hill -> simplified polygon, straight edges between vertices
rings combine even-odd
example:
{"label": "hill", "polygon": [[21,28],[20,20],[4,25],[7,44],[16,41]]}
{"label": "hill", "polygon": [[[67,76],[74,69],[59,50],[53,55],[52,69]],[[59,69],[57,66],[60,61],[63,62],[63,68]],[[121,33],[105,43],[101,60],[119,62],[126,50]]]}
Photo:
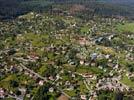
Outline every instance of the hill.
{"label": "hill", "polygon": [[35,11],[39,12],[44,11],[50,11],[52,6],[56,4],[57,5],[65,6],[69,4],[82,4],[88,6],[88,8],[92,7],[92,9],[96,10],[97,8],[97,12],[94,13],[96,14],[105,16],[118,15],[125,16],[133,18],[134,16],[134,5],[133,7],[134,1],[130,0],[98,0],[11,0],[0,0],[0,19],[6,19],[13,18],[20,15],[31,11]]}

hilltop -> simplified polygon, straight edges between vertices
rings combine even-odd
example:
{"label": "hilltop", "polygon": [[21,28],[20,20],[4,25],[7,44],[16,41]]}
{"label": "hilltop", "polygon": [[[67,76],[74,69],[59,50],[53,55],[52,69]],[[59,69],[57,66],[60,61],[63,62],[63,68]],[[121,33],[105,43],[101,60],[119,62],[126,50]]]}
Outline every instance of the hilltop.
{"label": "hilltop", "polygon": [[3,19],[7,19],[14,18],[20,15],[27,13],[31,11],[42,12],[42,11],[45,12],[51,11],[51,9],[55,4],[58,5],[64,6],[72,4],[80,4],[88,6],[89,9],[91,9],[98,10],[94,13],[101,16],[112,16],[110,15],[117,16],[123,16],[127,17],[132,18],[134,17],[134,9],[133,4],[134,2],[131,0],[127,1],[123,0],[105,0],[73,0],[11,0],[1,0],[0,3],[0,18]]}

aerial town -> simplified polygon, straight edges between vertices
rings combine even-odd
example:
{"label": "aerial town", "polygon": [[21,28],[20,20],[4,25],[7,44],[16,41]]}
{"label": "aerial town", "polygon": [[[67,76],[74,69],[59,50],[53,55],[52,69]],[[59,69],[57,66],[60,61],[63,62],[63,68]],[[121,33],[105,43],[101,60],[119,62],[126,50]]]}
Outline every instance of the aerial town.
{"label": "aerial town", "polygon": [[134,100],[134,21],[121,16],[113,17],[102,17],[95,15],[91,18],[87,18],[86,14],[81,17],[73,12],[82,13],[86,9],[85,6],[75,4],[70,7],[70,9],[63,10],[62,7],[54,6],[51,13],[39,13],[32,11],[18,17],[12,20],[6,21],[0,21],[0,100]]}

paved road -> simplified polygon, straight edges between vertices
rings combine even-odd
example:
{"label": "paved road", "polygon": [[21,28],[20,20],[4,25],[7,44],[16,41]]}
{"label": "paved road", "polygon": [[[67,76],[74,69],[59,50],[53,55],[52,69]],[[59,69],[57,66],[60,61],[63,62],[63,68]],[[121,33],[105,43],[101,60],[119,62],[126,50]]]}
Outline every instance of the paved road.
{"label": "paved road", "polygon": [[31,73],[35,75],[46,82],[48,82],[48,80],[44,77],[43,77],[37,73],[36,73],[30,69],[26,67],[22,64],[20,64],[23,69],[25,69]]}
{"label": "paved road", "polygon": [[[22,68],[27,70],[31,73],[35,75],[46,82],[47,82],[51,83],[44,77],[43,77],[37,73],[36,73],[22,64],[20,64]],[[57,89],[58,90],[63,94],[69,98],[72,98],[67,94],[63,91],[63,90],[56,86],[55,86]],[[55,85],[54,83],[53,85]]]}
{"label": "paved road", "polygon": [[17,100],[23,100],[23,99],[16,96],[14,96],[10,94],[8,94],[8,96]]}

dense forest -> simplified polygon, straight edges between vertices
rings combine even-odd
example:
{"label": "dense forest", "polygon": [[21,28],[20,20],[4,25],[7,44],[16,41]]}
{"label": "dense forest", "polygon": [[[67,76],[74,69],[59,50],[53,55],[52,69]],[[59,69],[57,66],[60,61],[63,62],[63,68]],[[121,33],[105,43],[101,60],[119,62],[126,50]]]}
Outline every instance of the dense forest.
{"label": "dense forest", "polygon": [[30,11],[39,11],[37,12],[46,11],[50,11],[52,7],[50,6],[57,4],[63,6],[66,4],[78,4],[87,5],[85,6],[89,8],[87,9],[94,9],[95,11],[94,13],[99,15],[108,16],[115,15],[119,15],[133,18],[134,16],[134,8],[133,6],[134,2],[131,0],[127,1],[123,0],[119,2],[119,0],[87,0],[0,0],[0,19],[6,19],[13,18],[19,15],[26,13]]}

